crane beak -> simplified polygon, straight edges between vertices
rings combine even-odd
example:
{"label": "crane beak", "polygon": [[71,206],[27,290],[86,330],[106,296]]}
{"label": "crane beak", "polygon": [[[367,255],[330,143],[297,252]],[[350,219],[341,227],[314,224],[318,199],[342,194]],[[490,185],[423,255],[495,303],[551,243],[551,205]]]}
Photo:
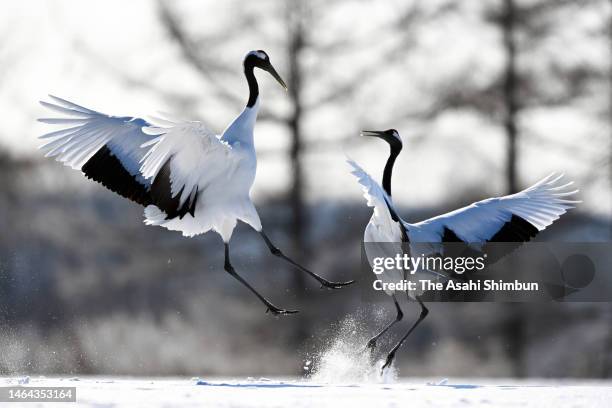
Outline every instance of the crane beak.
{"label": "crane beak", "polygon": [[288,90],[287,86],[283,80],[280,76],[276,71],[274,67],[270,64],[268,66],[264,68],[264,69],[272,75],[276,80],[285,90],[286,91]]}
{"label": "crane beak", "polygon": [[374,137],[382,137],[385,133],[386,132],[380,131],[376,131],[362,130],[361,132],[361,136]]}

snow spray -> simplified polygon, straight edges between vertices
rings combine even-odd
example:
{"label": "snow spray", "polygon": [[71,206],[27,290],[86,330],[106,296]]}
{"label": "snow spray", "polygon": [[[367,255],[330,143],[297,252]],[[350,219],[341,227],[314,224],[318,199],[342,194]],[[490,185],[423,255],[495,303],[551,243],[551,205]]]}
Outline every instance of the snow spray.
{"label": "snow spray", "polygon": [[384,360],[373,361],[370,355],[370,350],[365,347],[371,335],[363,325],[364,318],[360,318],[364,314],[359,312],[354,315],[349,315],[335,327],[335,332],[324,345],[322,349],[306,360],[303,367],[310,371],[309,376],[311,381],[319,383],[339,383],[343,384],[362,383],[388,383],[395,382],[397,375],[396,369],[392,366],[381,375],[381,370]]}

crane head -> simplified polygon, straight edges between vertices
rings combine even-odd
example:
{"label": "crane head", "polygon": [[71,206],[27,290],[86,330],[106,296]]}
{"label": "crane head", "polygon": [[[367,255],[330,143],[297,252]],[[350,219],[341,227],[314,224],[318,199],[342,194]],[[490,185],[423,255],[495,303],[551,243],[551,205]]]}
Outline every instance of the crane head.
{"label": "crane head", "polygon": [[397,150],[401,150],[402,146],[403,146],[402,141],[399,134],[397,130],[393,129],[389,129],[382,131],[372,131],[364,130],[360,132],[362,136],[372,137],[376,137],[380,138],[384,140],[389,144],[392,149]]}
{"label": "crane head", "polygon": [[287,86],[283,80],[272,65],[269,57],[265,51],[261,50],[255,50],[250,52],[245,56],[244,63],[244,67],[250,66],[259,68],[270,73],[283,88],[287,91]]}

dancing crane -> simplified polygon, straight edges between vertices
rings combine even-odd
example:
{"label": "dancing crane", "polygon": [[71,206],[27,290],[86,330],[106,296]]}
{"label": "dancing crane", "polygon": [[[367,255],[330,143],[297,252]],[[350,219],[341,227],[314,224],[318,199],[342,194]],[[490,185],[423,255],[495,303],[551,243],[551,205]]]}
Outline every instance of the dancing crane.
{"label": "dancing crane", "polygon": [[[573,183],[559,184],[562,175],[551,175],[518,193],[501,197],[487,199],[439,216],[414,224],[408,223],[399,217],[392,200],[391,185],[393,166],[403,146],[399,133],[394,129],[383,131],[363,131],[361,135],[380,138],[390,145],[390,153],[383,172],[382,187],[354,161],[348,160],[352,170],[363,190],[368,206],[373,207],[373,214],[364,231],[364,243],[402,243],[410,247],[419,243],[427,243],[440,244],[448,242],[462,242],[468,245],[478,244],[482,245],[491,242],[511,242],[520,243],[528,241],[551,224],[575,204],[580,202],[566,198],[578,192],[566,190]],[[409,298],[416,300],[422,309],[416,321],[388,354],[382,370],[391,365],[398,350],[413,331],[428,315],[428,311],[419,296],[410,292]],[[368,341],[367,346],[373,351],[378,339],[403,318],[403,313],[394,291],[386,291],[393,299],[397,313],[395,319]],[[366,255],[369,248],[366,244]]]}
{"label": "dancing crane", "polygon": [[256,173],[256,156],[253,137],[253,131],[260,103],[258,83],[254,73],[255,67],[270,73],[283,88],[288,89],[272,65],[268,55],[262,50],[247,52],[243,62],[244,72],[249,89],[248,103],[219,137],[201,122],[160,119],[152,119],[150,123],[141,118],[112,116],[100,113],[51,95],[52,103],[41,101],[43,106],[63,116],[38,119],[42,123],[62,125],[61,129],[40,136],[46,141],[40,148],[46,155],[82,173],[112,191],[144,207],[145,223],[181,232],[185,236],[190,237],[213,230],[221,236],[224,244],[224,269],[257,296],[273,315],[294,313],[298,311],[277,308],[239,275],[231,264],[229,242],[238,220],[246,223],[258,232],[273,255],[286,261],[328,288],[339,288],[353,282],[332,282],[312,272],[289,258],[274,245],[264,231],[256,209],[250,197],[250,192]]}

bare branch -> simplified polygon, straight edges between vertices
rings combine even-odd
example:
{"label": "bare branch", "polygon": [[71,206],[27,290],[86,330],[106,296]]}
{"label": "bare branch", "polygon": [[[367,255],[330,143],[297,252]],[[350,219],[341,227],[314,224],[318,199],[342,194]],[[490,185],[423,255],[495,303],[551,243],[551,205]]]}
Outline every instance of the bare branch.
{"label": "bare branch", "polygon": [[[201,52],[204,45],[220,43],[227,40],[230,36],[240,34],[242,30],[235,30],[235,34],[223,32],[218,35],[204,39],[194,40],[191,36],[184,28],[176,14],[169,6],[166,1],[158,0],[160,19],[164,25],[170,37],[178,46],[186,62],[214,89],[215,95],[228,104],[235,105],[244,104],[244,100],[229,90],[224,81],[219,80],[219,75],[231,71],[226,66],[204,58],[205,53]],[[263,107],[259,113],[260,119],[277,122],[286,122],[286,118],[270,110],[269,108]],[[248,18],[240,24],[243,28],[255,23]]]}
{"label": "bare branch", "polygon": [[224,72],[228,70],[224,67],[204,59],[197,44],[184,29],[181,23],[175,13],[168,5],[166,1],[158,0],[159,16],[171,39],[178,45],[183,56],[186,62],[200,74],[215,90],[219,97],[231,104],[237,104],[245,102],[230,91],[224,86],[224,82],[219,80],[213,73]]}

